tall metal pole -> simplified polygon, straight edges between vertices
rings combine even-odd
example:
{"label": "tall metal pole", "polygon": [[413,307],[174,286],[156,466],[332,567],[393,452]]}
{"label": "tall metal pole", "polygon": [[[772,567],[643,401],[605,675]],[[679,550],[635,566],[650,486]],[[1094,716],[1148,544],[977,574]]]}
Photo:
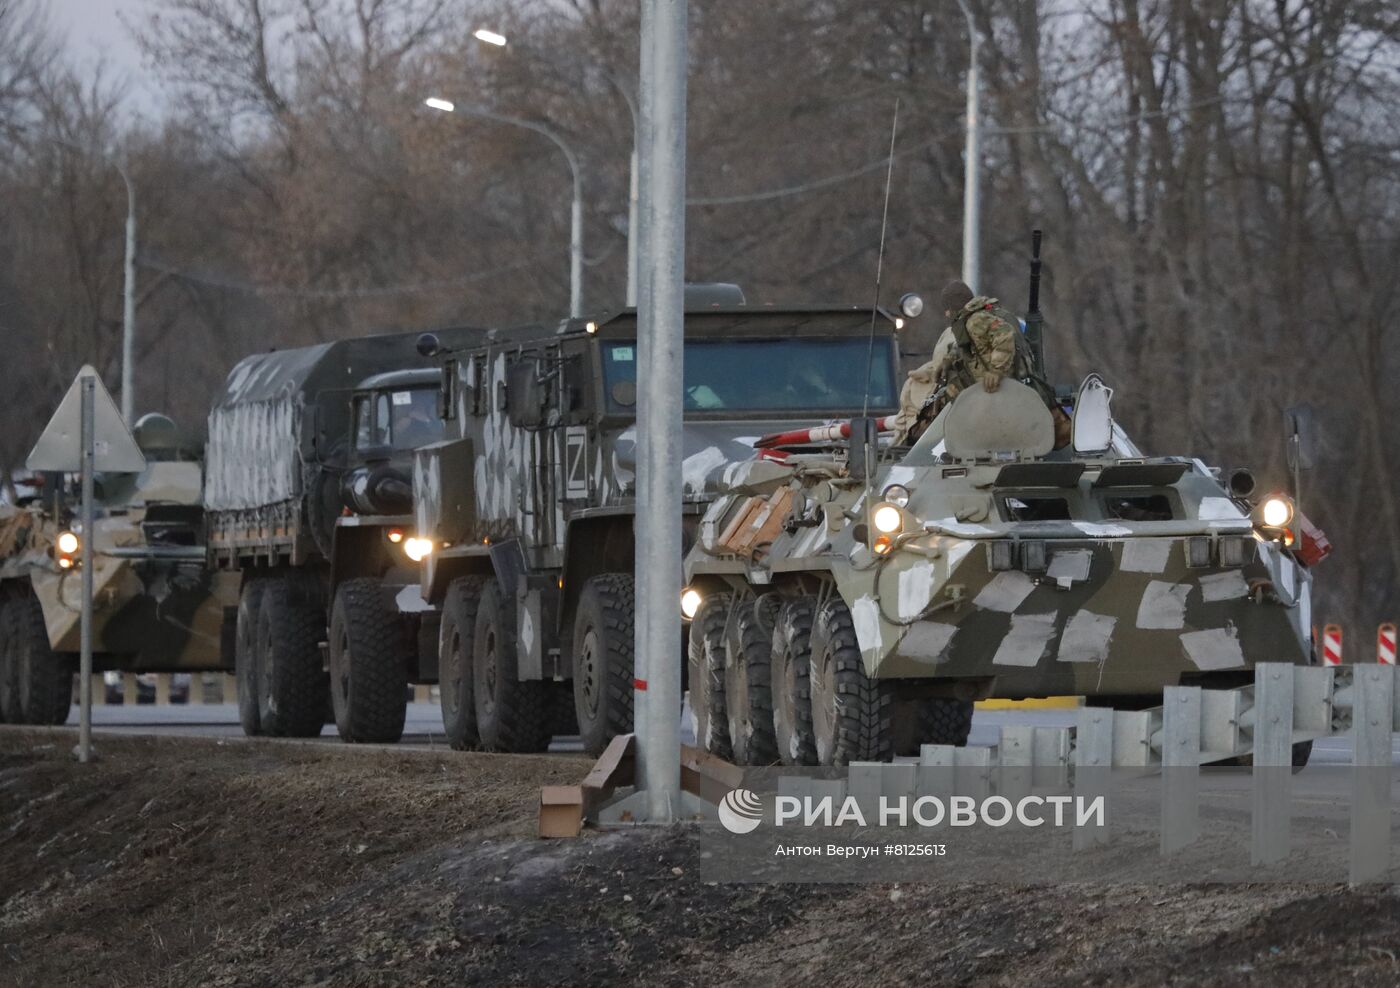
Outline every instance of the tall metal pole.
{"label": "tall metal pole", "polygon": [[94,422],[95,378],[86,375],[81,384],[80,419],[81,463],[81,502],[80,511],[82,527],[80,547],[82,599],[80,617],[80,730],[77,757],[82,764],[91,760],[91,701],[94,574],[93,570],[95,429]]}
{"label": "tall metal pole", "polygon": [[628,260],[626,298],[626,305],[635,308],[638,304],[638,294],[637,285],[638,273],[640,182],[639,167],[639,155],[634,138],[634,146],[630,156],[629,185],[628,242]]}
{"label": "tall metal pole", "polygon": [[680,680],[681,500],[686,137],[687,15],[686,0],[643,0],[643,10],[650,8],[651,64],[642,81],[643,90],[652,89],[650,130],[646,147],[651,157],[650,188],[643,222],[648,228],[647,254],[642,259],[649,274],[649,299],[640,328],[639,405],[647,408],[645,433],[639,428],[638,517],[645,518],[646,540],[637,544],[637,580],[647,591],[647,607],[638,609],[636,655],[646,657],[648,714],[639,740],[641,788],[647,792],[647,815],[651,823],[666,823],[676,819],[680,796],[680,756],[677,720],[681,702]]}
{"label": "tall metal pole", "polygon": [[978,291],[980,276],[980,120],[979,112],[980,90],[979,52],[980,40],[974,17],[965,0],[958,1],[966,20],[969,34],[969,65],[967,73],[964,218],[962,279],[974,292]]}
{"label": "tall metal pole", "polygon": [[126,186],[128,206],[125,235],[123,327],[121,385],[121,410],[123,419],[129,429],[133,425],[134,405],[134,340],[136,328],[136,239],[137,235],[134,187],[125,168],[118,164],[118,169]]}

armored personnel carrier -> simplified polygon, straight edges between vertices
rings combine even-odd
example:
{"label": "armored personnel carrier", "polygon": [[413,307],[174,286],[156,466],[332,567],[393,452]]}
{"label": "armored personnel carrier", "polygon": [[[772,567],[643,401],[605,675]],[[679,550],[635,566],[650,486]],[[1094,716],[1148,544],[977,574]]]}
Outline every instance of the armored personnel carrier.
{"label": "armored personnel carrier", "polygon": [[[1246,685],[1255,662],[1312,662],[1311,569],[1331,548],[1284,493],[1257,497],[1247,470],[1224,475],[1189,457],[1149,456],[1139,449],[1111,415],[1111,391],[1092,375],[1064,403],[1072,411],[1072,443],[1057,451],[1052,416],[1040,392],[1011,378],[992,394],[978,384],[962,392],[909,449],[881,445],[866,423],[855,423],[850,444],[819,446],[778,436],[757,445],[789,453],[785,460],[757,460],[725,471],[685,561],[687,594],[701,616],[692,625],[702,642],[690,694],[709,749],[747,763],[838,764],[915,752],[919,743],[965,743],[974,699],[1069,695],[1158,703],[1164,685]],[[725,613],[736,609],[741,649],[726,648]]]}
{"label": "armored personnel carrier", "polygon": [[[241,722],[246,735],[317,736],[330,710],[341,738],[350,741],[395,741],[402,735],[409,684],[436,682],[436,619],[418,595],[416,565],[433,547],[412,535],[411,450],[442,437],[441,371],[415,348],[417,334],[388,334],[250,356],[234,367],[210,414],[205,500],[210,568],[230,576],[238,590],[234,648]],[[438,334],[456,346],[478,338],[483,331],[459,327]]]}
{"label": "armored personnel carrier", "polygon": [[[587,751],[597,753],[632,724],[637,378],[637,322],[635,310],[622,310],[550,325],[494,331],[479,345],[458,348],[429,336],[423,346],[443,360],[448,418],[444,440],[418,450],[414,473],[415,532],[436,546],[422,567],[422,596],[442,610],[439,659],[444,727],[454,746],[535,752],[576,723]],[[760,434],[809,421],[858,415],[866,403],[876,415],[894,411],[897,393],[897,316],[860,307],[749,308],[735,288],[709,287],[707,297],[688,290],[685,323],[684,521],[687,546],[728,469],[744,467]],[[870,367],[868,386],[857,369]]]}
{"label": "armored personnel carrier", "polygon": [[81,589],[80,554],[82,539],[92,540],[94,575],[94,667],[95,671],[152,672],[217,670],[227,667],[221,632],[224,609],[236,602],[236,584],[205,569],[199,447],[186,441],[169,418],[154,413],[140,419],[132,431],[148,462],[142,473],[99,473],[95,479],[96,519],[93,532],[81,532],[76,523],[78,500],[62,474],[42,474],[18,506],[0,508],[0,720],[11,723],[60,724],[68,719],[80,644]]}

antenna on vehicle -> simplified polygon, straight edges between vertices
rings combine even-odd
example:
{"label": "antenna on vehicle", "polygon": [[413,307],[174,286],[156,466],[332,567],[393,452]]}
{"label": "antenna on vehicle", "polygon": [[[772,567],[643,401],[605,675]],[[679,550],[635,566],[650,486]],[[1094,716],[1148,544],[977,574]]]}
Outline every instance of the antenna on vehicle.
{"label": "antenna on vehicle", "polygon": [[888,209],[891,195],[892,177],[898,123],[899,99],[896,98],[893,114],[883,201],[882,219],[877,259],[874,298],[871,313],[864,386],[862,413],[859,426],[852,429],[852,452],[860,452],[859,464],[853,456],[848,466],[853,475],[867,482],[873,470],[872,451],[878,449],[878,433],[869,418],[869,405],[876,323],[879,310],[883,263],[888,223]]}
{"label": "antenna on vehicle", "polygon": [[1036,228],[1032,233],[1032,240],[1030,264],[1030,287],[1025,329],[1025,339],[1032,356],[1032,372],[1043,381],[1046,376],[1042,330],[1044,319],[1039,306],[1041,271],[1041,253],[1042,231]]}

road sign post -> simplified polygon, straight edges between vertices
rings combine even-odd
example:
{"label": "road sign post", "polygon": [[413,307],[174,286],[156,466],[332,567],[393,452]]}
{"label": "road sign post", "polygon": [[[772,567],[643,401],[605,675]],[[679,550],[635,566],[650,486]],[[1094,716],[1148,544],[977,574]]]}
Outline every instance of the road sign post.
{"label": "road sign post", "polygon": [[83,366],[25,462],[28,470],[80,474],[80,560],[82,596],[80,622],[79,744],[74,752],[80,762],[92,761],[91,730],[94,571],[96,533],[94,495],[94,477],[97,470],[136,473],[145,469],[146,461],[110,395],[92,366]]}

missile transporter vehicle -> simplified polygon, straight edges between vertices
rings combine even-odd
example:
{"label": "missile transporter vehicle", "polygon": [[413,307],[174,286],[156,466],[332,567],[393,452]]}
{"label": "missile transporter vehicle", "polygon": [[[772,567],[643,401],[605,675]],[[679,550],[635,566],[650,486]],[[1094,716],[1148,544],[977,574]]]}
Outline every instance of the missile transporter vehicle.
{"label": "missile transporter vehicle", "polygon": [[82,599],[80,541],[91,538],[94,572],[94,671],[152,672],[221,670],[226,667],[221,630],[225,607],[236,602],[236,586],[205,568],[199,448],[185,441],[170,418],[152,413],[141,418],[132,431],[148,462],[142,473],[97,473],[94,484],[96,505],[94,531],[82,532],[78,525],[78,492],[60,473],[45,473],[33,482],[34,493],[14,507],[0,506],[0,722],[59,725],[68,719],[79,652]]}
{"label": "missile transporter vehicle", "polygon": [[[436,547],[422,566],[422,596],[442,611],[439,665],[444,727],[453,746],[518,751],[543,750],[552,734],[578,732],[592,754],[632,727],[638,325],[634,309],[494,332],[481,345],[454,349],[425,337],[425,350],[441,353],[446,387],[447,437],[418,451],[415,466],[416,533]],[[858,415],[867,399],[873,412],[893,412],[897,391],[896,317],[864,307],[748,308],[735,286],[706,286],[709,299],[688,289],[685,326],[683,542],[688,546],[726,471],[753,459],[758,436],[813,419]],[[871,366],[869,389],[850,368]]]}
{"label": "missile transporter vehicle", "polygon": [[[1224,476],[1193,458],[1144,455],[1112,419],[1109,388],[1091,375],[1075,395],[1060,399],[1072,409],[1072,440],[1059,450],[1044,394],[1010,377],[992,394],[977,384],[960,393],[911,447],[880,446],[874,429],[856,421],[849,447],[792,446],[785,461],[757,460],[725,473],[685,561],[685,578],[705,646],[691,697],[710,749],[749,763],[837,764],[917,753],[919,743],[965,744],[975,699],[1081,695],[1121,707],[1158,705],[1165,685],[1232,687],[1250,683],[1255,662],[1312,662],[1311,568],[1330,548],[1284,493],[1253,498],[1253,479],[1243,469]],[[726,648],[725,612],[737,603],[740,648]]]}
{"label": "missile transporter vehicle", "polygon": [[[209,568],[232,576],[239,592],[231,622],[241,725],[247,735],[319,736],[329,713],[342,739],[359,742],[396,742],[403,732],[409,683],[436,682],[436,619],[417,594],[416,562],[429,547],[412,537],[411,450],[441,437],[440,370],[416,349],[417,334],[387,334],[251,356],[236,364],[210,414],[205,493]],[[480,330],[444,329],[440,336],[458,345],[479,335]]]}

